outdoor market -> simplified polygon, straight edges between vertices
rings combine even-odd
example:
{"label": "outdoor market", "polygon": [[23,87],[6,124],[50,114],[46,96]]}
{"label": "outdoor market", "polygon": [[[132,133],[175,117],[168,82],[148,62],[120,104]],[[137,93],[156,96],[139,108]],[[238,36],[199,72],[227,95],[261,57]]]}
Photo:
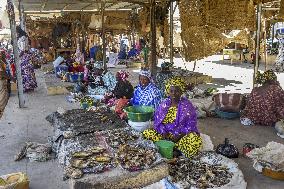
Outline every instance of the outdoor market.
{"label": "outdoor market", "polygon": [[0,189],[139,189],[201,189],[205,188],[224,189],[284,189],[284,4],[284,0],[63,0],[0,0],[0,149]]}

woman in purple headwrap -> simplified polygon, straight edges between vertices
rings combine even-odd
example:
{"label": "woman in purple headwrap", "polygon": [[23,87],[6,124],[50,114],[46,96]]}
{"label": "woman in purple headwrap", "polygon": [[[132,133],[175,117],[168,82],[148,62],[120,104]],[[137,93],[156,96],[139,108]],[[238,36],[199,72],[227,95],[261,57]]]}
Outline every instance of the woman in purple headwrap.
{"label": "woman in purple headwrap", "polygon": [[170,140],[176,143],[177,149],[183,153],[186,157],[190,157],[196,154],[202,145],[202,140],[200,136],[197,127],[197,117],[196,112],[194,107],[189,100],[181,96],[185,89],[185,85],[184,81],[180,78],[171,78],[167,83],[166,88],[166,92],[169,97],[165,99],[155,111],[154,129],[149,129],[144,131],[143,135],[146,139],[151,140],[155,142],[163,139]]}

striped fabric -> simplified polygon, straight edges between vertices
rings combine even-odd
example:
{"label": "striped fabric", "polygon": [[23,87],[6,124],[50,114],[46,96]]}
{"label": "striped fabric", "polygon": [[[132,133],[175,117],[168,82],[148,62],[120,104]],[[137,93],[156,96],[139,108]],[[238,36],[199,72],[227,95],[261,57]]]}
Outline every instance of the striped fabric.
{"label": "striped fabric", "polygon": [[153,106],[155,109],[160,104],[162,97],[160,90],[153,84],[151,82],[148,86],[143,89],[141,85],[138,85],[134,91],[134,96],[132,100],[132,104],[135,105],[140,105]]}

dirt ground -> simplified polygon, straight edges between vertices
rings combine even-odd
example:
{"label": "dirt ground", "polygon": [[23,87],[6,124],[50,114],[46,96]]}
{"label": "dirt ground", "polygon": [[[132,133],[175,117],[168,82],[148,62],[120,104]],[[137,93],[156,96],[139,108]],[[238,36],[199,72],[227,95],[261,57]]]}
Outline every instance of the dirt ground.
{"label": "dirt ground", "polygon": [[[68,188],[68,182],[62,180],[62,169],[59,165],[57,159],[41,163],[24,160],[17,162],[13,160],[15,156],[24,142],[31,141],[43,143],[47,142],[47,137],[53,135],[53,129],[45,119],[46,116],[55,111],[60,107],[67,109],[76,108],[75,104],[67,103],[64,95],[52,96],[47,96],[42,72],[37,70],[37,78],[39,86],[34,92],[26,95],[26,100],[27,108],[19,109],[17,103],[17,96],[14,94],[10,99],[0,122],[0,175],[21,171],[26,172],[31,180],[30,189],[64,189]],[[240,124],[239,120],[224,120],[217,118],[207,118],[198,120],[198,126],[201,132],[210,135],[215,146],[223,142],[225,138],[229,138],[231,143],[236,145],[241,153],[243,144],[247,142],[253,143],[263,147],[270,141],[275,141],[284,144],[284,140],[278,137],[275,132],[274,128],[270,127],[255,126],[249,127],[245,127]],[[254,170],[252,166],[252,161],[241,156],[235,160],[243,172],[245,179],[248,184],[248,189],[284,189],[284,182],[273,180],[262,175]],[[138,81],[135,75],[131,80],[137,83]]]}
{"label": "dirt ground", "polygon": [[204,133],[210,136],[215,148],[219,143],[223,143],[225,138],[229,138],[230,142],[238,147],[240,154],[239,158],[233,160],[240,165],[238,166],[242,171],[248,184],[248,189],[284,189],[284,181],[279,181],[271,179],[265,176],[253,169],[253,163],[250,159],[243,156],[242,153],[242,146],[246,143],[251,143],[256,144],[260,146],[265,146],[268,142],[273,141],[278,142],[284,144],[284,140],[277,136],[274,128],[270,127],[260,126],[254,126],[248,127],[241,125],[239,119],[231,120],[225,120],[217,118],[208,118],[204,119],[200,119],[198,123],[198,127],[202,133]]}

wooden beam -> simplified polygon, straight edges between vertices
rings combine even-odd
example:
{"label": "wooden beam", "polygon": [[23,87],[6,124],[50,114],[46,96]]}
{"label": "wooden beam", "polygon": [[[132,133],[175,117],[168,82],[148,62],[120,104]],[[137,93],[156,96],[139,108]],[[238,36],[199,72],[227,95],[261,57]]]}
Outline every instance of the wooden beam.
{"label": "wooden beam", "polygon": [[150,68],[152,76],[154,76],[154,80],[157,72],[157,58],[156,41],[156,22],[155,15],[156,17],[155,10],[155,4],[156,4],[155,0],[150,0],[150,14],[151,32],[151,57]]}
{"label": "wooden beam", "polygon": [[70,4],[66,4],[63,8],[62,10],[65,10],[69,5],[70,7]]}
{"label": "wooden beam", "polygon": [[83,10],[88,7],[92,5],[93,4],[95,3],[91,3],[87,5],[82,8],[81,10]]}
{"label": "wooden beam", "polygon": [[19,53],[17,41],[16,26],[14,8],[14,6],[11,0],[7,0],[7,10],[10,23],[11,35],[11,36],[13,43],[13,51],[15,62],[16,68],[16,72],[17,84],[18,92],[19,106],[20,108],[24,108],[25,107],[25,103],[23,89],[23,82],[21,70]]}
{"label": "wooden beam", "polygon": [[41,11],[43,11],[45,8],[47,4],[47,0],[45,0],[41,7]]}

